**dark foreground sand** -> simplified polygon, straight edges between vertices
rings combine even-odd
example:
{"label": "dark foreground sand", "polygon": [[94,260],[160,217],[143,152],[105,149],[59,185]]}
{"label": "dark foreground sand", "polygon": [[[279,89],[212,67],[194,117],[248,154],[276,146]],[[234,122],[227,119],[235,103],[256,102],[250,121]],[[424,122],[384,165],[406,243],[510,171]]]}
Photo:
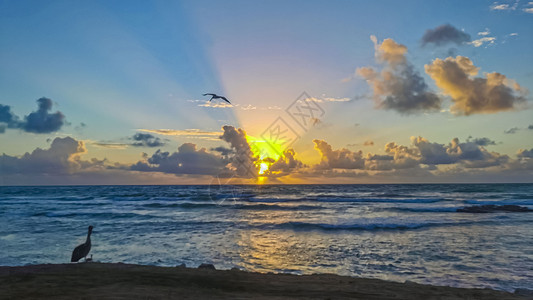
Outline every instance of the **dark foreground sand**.
{"label": "dark foreground sand", "polygon": [[186,268],[182,267],[160,267],[122,264],[94,263],[82,263],[78,264],[38,265],[19,267],[0,267],[0,298],[5,299],[293,299],[297,298],[304,299],[527,299],[513,294],[485,289],[465,289],[424,285],[412,283],[399,283],[370,279],[365,279],[331,275],[315,275],[301,276],[281,274],[263,274],[240,271],[230,271]]}

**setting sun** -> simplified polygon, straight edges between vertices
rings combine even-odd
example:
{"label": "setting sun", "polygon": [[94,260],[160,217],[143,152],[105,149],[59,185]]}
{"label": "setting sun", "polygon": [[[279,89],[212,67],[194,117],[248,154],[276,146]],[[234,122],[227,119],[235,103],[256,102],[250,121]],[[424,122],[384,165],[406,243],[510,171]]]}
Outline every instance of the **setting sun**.
{"label": "setting sun", "polygon": [[260,163],[260,169],[258,174],[261,175],[262,175],[267,171],[269,167],[268,164],[264,163]]}

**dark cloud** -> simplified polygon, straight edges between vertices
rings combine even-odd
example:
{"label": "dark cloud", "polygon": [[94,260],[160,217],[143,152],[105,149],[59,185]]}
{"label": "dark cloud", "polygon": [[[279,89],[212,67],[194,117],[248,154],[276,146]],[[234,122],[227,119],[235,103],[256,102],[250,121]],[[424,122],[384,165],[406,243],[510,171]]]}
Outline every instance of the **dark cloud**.
{"label": "dark cloud", "polygon": [[419,149],[420,153],[420,163],[437,165],[440,164],[448,164],[459,163],[468,168],[483,168],[500,165],[508,161],[509,157],[495,152],[489,152],[483,147],[473,142],[469,142],[461,143],[458,138],[455,138],[447,145],[432,143],[421,137],[412,138],[413,145]]}
{"label": "dark cloud", "polygon": [[514,134],[521,129],[517,127],[512,127],[514,128],[511,128],[507,130],[504,131],[505,134]]}
{"label": "dark cloud", "polygon": [[26,116],[25,116],[23,121],[20,121],[18,117],[11,112],[10,106],[0,104],[0,125],[3,129],[0,133],[4,132],[6,128],[14,128],[22,129],[27,132],[38,133],[49,133],[57,131],[65,124],[65,117],[61,112],[49,113],[52,108],[53,104],[51,99],[43,97],[37,100],[38,106],[37,111],[33,112]]}
{"label": "dark cloud", "polygon": [[37,100],[38,106],[38,110],[29,114],[25,119],[24,124],[22,128],[27,132],[40,133],[48,133],[52,132],[57,131],[63,126],[65,117],[62,113],[58,111],[54,113],[48,113],[52,108],[53,104],[51,99],[43,97]]}
{"label": "dark cloud", "polygon": [[446,95],[450,96],[454,103],[451,109],[452,113],[460,115],[467,115],[483,113],[494,113],[516,109],[518,105],[525,103],[527,91],[515,82],[504,75],[496,72],[485,74],[486,78],[480,77],[475,77],[478,73],[479,68],[475,67],[469,58],[461,56],[455,58],[449,57],[444,60],[437,58],[429,65],[425,65],[425,72],[434,80],[436,84]]}
{"label": "dark cloud", "polygon": [[20,121],[18,117],[11,112],[11,107],[7,105],[4,105],[0,104],[0,129],[0,133],[4,133],[6,128],[20,128],[22,123]]}
{"label": "dark cloud", "polygon": [[[432,142],[422,137],[412,137],[410,146],[399,145],[393,142],[385,144],[385,155],[367,153],[365,157],[361,151],[352,151],[345,149],[334,150],[328,143],[322,140],[314,140],[315,145],[315,149],[319,151],[321,155],[321,162],[314,167],[318,170],[347,169],[362,169],[370,171],[385,171],[407,169],[416,169],[435,170],[437,165],[449,165],[456,164],[468,169],[481,168],[485,168],[495,166],[505,166],[510,160],[509,156],[493,152],[489,152],[484,147],[479,145],[472,141],[461,142],[455,137],[448,145]],[[487,140],[481,140],[487,144]]]}
{"label": "dark cloud", "polygon": [[533,148],[529,150],[525,149],[520,149],[517,154],[518,157],[521,158],[533,158]]}
{"label": "dark cloud", "polygon": [[405,55],[407,51],[407,47],[397,43],[391,39],[386,39],[379,45],[375,36],[370,36],[375,46],[375,53],[377,61],[383,64],[384,68],[379,72],[370,67],[363,67],[356,70],[357,74],[365,79],[369,85],[373,90],[373,97],[377,108],[382,109],[394,110],[403,114],[410,114],[424,112],[438,111],[441,106],[441,99],[434,93],[430,91],[424,80],[407,59]]}
{"label": "dark cloud", "polygon": [[234,171],[238,177],[255,177],[258,173],[258,166],[257,162],[259,158],[255,156],[248,142],[246,133],[243,129],[239,128],[238,129],[232,126],[223,126],[222,128],[224,132],[220,137],[223,141],[228,142],[235,153],[229,166],[230,170]]}
{"label": "dark cloud", "polygon": [[477,145],[482,146],[496,145],[497,143],[494,141],[486,137],[478,138],[473,138],[470,136],[469,138],[468,136],[467,142],[471,142]]}
{"label": "dark cloud", "polygon": [[61,138],[57,137],[53,141],[49,149],[44,149],[37,148],[30,153],[26,153],[20,157],[5,155],[0,156],[0,168],[2,171],[2,175],[15,174],[44,174],[48,175],[67,174],[84,167],[78,163],[81,161],[74,158],[78,155],[86,152],[84,143],[76,140],[70,137]]}
{"label": "dark cloud", "polygon": [[445,24],[437,27],[433,29],[427,29],[421,40],[423,46],[429,44],[433,44],[437,46],[440,46],[452,43],[459,45],[463,44],[470,41],[471,39],[470,35],[456,28],[449,24]]}
{"label": "dark cloud", "polygon": [[130,145],[137,147],[160,147],[164,145],[166,144],[161,139],[150,134],[144,133],[137,133],[131,138],[134,142]]}
{"label": "dark cloud", "polygon": [[529,130],[533,130],[533,124],[531,125],[529,125],[528,128]]}
{"label": "dark cloud", "polygon": [[78,125],[73,128],[77,131],[81,131],[80,132],[85,128],[88,126],[83,122],[80,122],[79,125]]}
{"label": "dark cloud", "polygon": [[184,143],[179,147],[177,152],[170,153],[158,150],[144,161],[140,161],[135,164],[130,166],[130,170],[145,172],[159,172],[179,175],[186,174],[209,175],[216,175],[221,172],[226,164],[226,161],[221,157],[207,152],[205,148],[197,149],[195,144],[189,143]]}
{"label": "dark cloud", "polygon": [[319,151],[321,155],[321,162],[317,166],[317,168],[322,169],[364,169],[364,160],[362,151],[354,152],[344,148],[337,150],[333,150],[331,146],[326,141],[315,139],[313,141],[315,145],[315,149]]}
{"label": "dark cloud", "polygon": [[229,155],[234,153],[233,149],[228,148],[221,146],[210,149],[213,151],[219,152],[222,156],[229,156]]}
{"label": "dark cloud", "polygon": [[306,167],[300,160],[296,159],[296,152],[292,149],[288,149],[284,151],[282,156],[269,167],[269,174],[279,176],[290,174],[299,169]]}

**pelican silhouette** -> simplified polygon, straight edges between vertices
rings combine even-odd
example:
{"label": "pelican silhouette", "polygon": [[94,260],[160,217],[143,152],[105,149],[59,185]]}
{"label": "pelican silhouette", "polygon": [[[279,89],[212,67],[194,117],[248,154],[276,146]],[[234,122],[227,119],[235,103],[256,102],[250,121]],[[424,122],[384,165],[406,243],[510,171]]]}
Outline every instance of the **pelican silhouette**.
{"label": "pelican silhouette", "polygon": [[[74,249],[72,253],[71,262],[78,262],[80,259],[85,257],[87,261],[86,255],[87,256],[88,255],[91,248],[91,243],[90,236],[92,232],[93,228],[93,226],[88,226],[88,231],[87,238],[85,243],[81,244]],[[92,261],[92,256],[91,259]]]}
{"label": "pelican silhouette", "polygon": [[205,93],[207,94],[203,94],[203,96],[207,96],[208,95],[212,97],[208,100],[209,102],[214,99],[221,99],[225,101],[230,104],[232,103],[226,98],[227,97],[216,95],[218,94],[209,93]]}

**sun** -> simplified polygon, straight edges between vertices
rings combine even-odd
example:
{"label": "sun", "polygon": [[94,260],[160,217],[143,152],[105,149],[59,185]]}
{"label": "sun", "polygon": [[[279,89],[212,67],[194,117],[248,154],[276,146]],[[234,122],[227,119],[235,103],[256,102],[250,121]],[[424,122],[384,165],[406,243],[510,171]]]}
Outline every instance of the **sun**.
{"label": "sun", "polygon": [[260,168],[258,172],[259,175],[261,175],[265,174],[266,170],[267,172],[269,168],[269,165],[267,163],[261,162],[260,164]]}
{"label": "sun", "polygon": [[282,149],[281,144],[277,143],[273,141],[269,141],[251,136],[247,136],[247,140],[250,146],[250,148],[254,156],[258,158],[256,165],[258,169],[258,175],[267,176],[270,166],[281,157]]}

